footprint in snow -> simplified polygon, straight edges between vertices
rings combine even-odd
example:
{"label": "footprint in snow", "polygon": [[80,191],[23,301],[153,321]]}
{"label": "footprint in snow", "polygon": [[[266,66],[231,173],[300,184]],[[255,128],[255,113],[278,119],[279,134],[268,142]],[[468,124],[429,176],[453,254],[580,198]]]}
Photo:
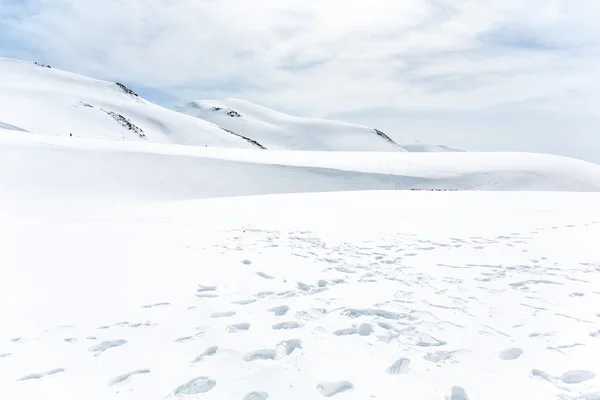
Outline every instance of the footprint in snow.
{"label": "footprint in snow", "polygon": [[217,298],[218,296],[218,295],[211,293],[200,293],[195,295],[197,296],[195,297],[202,298]]}
{"label": "footprint in snow", "polygon": [[142,308],[150,309],[151,308],[166,306],[170,305],[170,303],[166,302],[160,302],[162,303],[157,303],[153,304],[143,305]]}
{"label": "footprint in snow", "polygon": [[504,350],[498,354],[498,357],[503,360],[514,360],[520,357],[523,353],[522,349],[516,348],[511,348]]}
{"label": "footprint in snow", "polygon": [[198,287],[197,292],[201,293],[202,292],[212,292],[217,290],[217,287],[215,286],[210,286],[200,285],[199,283]]}
{"label": "footprint in snow", "polygon": [[254,391],[249,393],[244,396],[242,400],[266,400],[269,398],[269,394],[265,392],[258,392]]}
{"label": "footprint in snow", "polygon": [[216,385],[216,381],[212,380],[205,376],[201,376],[193,379],[181,385],[174,390],[173,395],[176,397],[191,396],[199,394],[205,393],[213,389]]}
{"label": "footprint in snow", "polygon": [[250,324],[248,323],[237,323],[239,324],[234,324],[227,327],[227,331],[230,333],[235,333],[249,330],[250,326]]}
{"label": "footprint in snow", "polygon": [[150,373],[151,371],[148,369],[141,369],[143,370],[138,370],[134,371],[121,375],[118,376],[112,379],[109,383],[110,386],[125,383],[131,380],[131,376],[132,377],[136,375],[145,375]]}
{"label": "footprint in snow", "polygon": [[108,341],[104,341],[96,345],[89,348],[87,349],[91,352],[97,353],[94,356],[98,356],[105,351],[109,349],[121,346],[127,343],[127,340],[122,339],[120,340]]}
{"label": "footprint in snow", "polygon": [[242,263],[246,265],[248,265],[252,264],[252,261],[251,261],[247,259],[243,260],[242,259]]}
{"label": "footprint in snow", "polygon": [[278,356],[282,356],[284,354],[289,356],[297,349],[302,349],[302,341],[298,339],[289,339],[278,344],[275,349],[265,349],[259,350],[249,353],[244,356],[244,361],[249,362],[260,360],[275,360]]}
{"label": "footprint in snow", "polygon": [[258,360],[274,360],[276,357],[276,350],[272,349],[262,349],[264,350],[259,350],[246,354],[243,359],[247,362],[250,362]]}
{"label": "footprint in snow", "polygon": [[274,279],[274,277],[265,273],[261,272],[257,272],[257,275],[265,279],[270,280]]}
{"label": "footprint in snow", "polygon": [[295,321],[290,321],[288,322],[284,322],[273,325],[272,324],[272,329],[277,330],[285,330],[296,329],[300,327],[302,325]]}
{"label": "footprint in snow", "polygon": [[340,381],[338,382],[324,382],[317,385],[317,389],[323,397],[332,397],[338,394],[354,389],[354,385],[348,381]]}
{"label": "footprint in snow", "polygon": [[191,361],[191,365],[199,362],[205,358],[209,356],[215,356],[218,350],[218,346],[211,346],[201,354],[195,358]]}
{"label": "footprint in snow", "polygon": [[387,372],[391,375],[399,375],[399,374],[408,372],[408,368],[409,368],[411,361],[409,360],[411,359],[403,358],[394,362],[387,370]]}
{"label": "footprint in snow", "polygon": [[186,336],[175,339],[175,342],[180,343],[182,343],[194,340],[204,334],[204,332],[203,331],[191,336]]}
{"label": "footprint in snow", "polygon": [[334,335],[339,336],[353,335],[357,334],[361,336],[368,336],[374,332],[372,325],[368,323],[363,323],[356,327],[348,328],[340,330],[333,332]]}
{"label": "footprint in snow", "polygon": [[453,386],[452,388],[450,397],[445,397],[449,400],[469,400],[469,398],[464,388],[463,388],[459,386]]}
{"label": "footprint in snow", "polygon": [[425,334],[421,334],[421,338],[420,339],[416,344],[417,346],[422,347],[436,347],[443,346],[447,344],[447,342],[442,340],[439,340],[429,335]]}
{"label": "footprint in snow", "polygon": [[216,312],[210,315],[212,316],[209,317],[214,318],[224,318],[233,316],[237,313],[233,311],[226,311],[224,312]]}
{"label": "footprint in snow", "polygon": [[289,339],[278,344],[277,349],[283,348],[285,352],[286,355],[289,355],[293,353],[295,349],[302,349],[302,341],[299,339]]}
{"label": "footprint in snow", "polygon": [[249,300],[244,300],[236,301],[232,302],[232,304],[245,305],[251,304],[257,302],[257,300],[255,299],[247,299]]}
{"label": "footprint in snow", "polygon": [[45,377],[57,374],[65,371],[65,370],[61,368],[56,368],[58,369],[55,369],[40,373],[36,373],[25,376],[17,380],[20,381],[35,380],[44,378]]}
{"label": "footprint in snow", "polygon": [[10,356],[13,353],[0,353],[0,359]]}
{"label": "footprint in snow", "polygon": [[289,311],[290,307],[286,305],[280,305],[282,306],[277,306],[272,308],[266,311],[272,312],[276,315],[274,316],[282,316],[286,314]]}
{"label": "footprint in snow", "polygon": [[463,354],[467,354],[471,351],[463,349],[458,350],[448,351],[436,351],[427,353],[423,357],[424,360],[438,364],[446,362],[455,362],[454,357]]}
{"label": "footprint in snow", "polygon": [[593,372],[585,370],[570,370],[572,371],[565,372],[560,378],[561,381],[566,384],[577,384],[585,381],[590,380],[596,377],[596,374]]}
{"label": "footprint in snow", "polygon": [[393,320],[398,320],[406,316],[393,312],[379,309],[353,309],[349,308],[344,311],[345,315],[351,318],[357,318],[363,316],[375,316],[386,319]]}
{"label": "footprint in snow", "polygon": [[554,378],[549,374],[541,370],[535,369],[534,368],[531,372],[533,377],[539,377],[549,382],[554,383]]}
{"label": "footprint in snow", "polygon": [[308,284],[302,282],[298,282],[297,285],[299,289],[306,292],[310,291],[313,287],[312,285],[308,285]]}

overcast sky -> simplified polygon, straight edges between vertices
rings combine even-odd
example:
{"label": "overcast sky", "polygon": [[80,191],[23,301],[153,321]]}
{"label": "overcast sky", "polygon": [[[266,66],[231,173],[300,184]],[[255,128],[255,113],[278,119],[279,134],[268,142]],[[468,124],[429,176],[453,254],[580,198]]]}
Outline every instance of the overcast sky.
{"label": "overcast sky", "polygon": [[600,162],[600,0],[343,0],[109,0],[0,0],[0,57],[39,60],[63,69],[102,79],[122,81],[137,89],[142,96],[169,107],[193,99],[235,97],[306,116],[333,117],[378,127],[398,140],[420,140],[464,147],[470,150],[512,150],[556,153]]}

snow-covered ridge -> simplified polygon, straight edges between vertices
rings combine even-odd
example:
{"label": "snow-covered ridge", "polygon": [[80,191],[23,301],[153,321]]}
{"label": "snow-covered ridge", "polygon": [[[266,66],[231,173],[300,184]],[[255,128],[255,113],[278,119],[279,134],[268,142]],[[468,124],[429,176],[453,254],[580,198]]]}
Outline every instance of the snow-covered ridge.
{"label": "snow-covered ridge", "polygon": [[268,149],[285,150],[324,151],[388,151],[401,152],[406,151],[382,131],[364,126],[343,122],[322,119],[299,117],[290,115],[242,100],[232,98],[223,100],[201,100],[190,102],[175,108],[179,112],[211,122],[233,132],[255,140],[260,143]]}

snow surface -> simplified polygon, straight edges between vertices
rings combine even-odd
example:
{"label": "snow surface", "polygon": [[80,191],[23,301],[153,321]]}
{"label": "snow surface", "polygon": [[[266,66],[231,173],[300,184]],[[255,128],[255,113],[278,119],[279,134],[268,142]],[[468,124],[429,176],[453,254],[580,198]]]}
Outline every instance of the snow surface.
{"label": "snow surface", "polygon": [[283,113],[239,99],[226,99],[224,100],[201,100],[190,102],[175,108],[179,112],[211,122],[224,128],[255,140],[268,149],[282,150],[345,151],[406,151],[383,133],[368,127],[342,122],[321,119],[298,117]]}
{"label": "snow surface", "polygon": [[596,193],[372,192],[275,195],[168,202],[72,210],[64,203],[57,204],[51,213],[40,207],[18,211],[1,204],[2,223],[0,228],[3,301],[0,305],[0,393],[2,398],[35,400],[58,399],[317,399],[321,398],[350,399],[591,399],[600,387],[600,256],[596,245],[600,232],[600,195]]}
{"label": "snow surface", "polygon": [[[115,83],[97,80],[52,68],[43,67],[30,62],[0,58],[0,127],[9,125],[32,132],[51,135],[109,139],[127,141],[146,141],[194,145],[245,148],[257,147],[242,138],[231,134],[208,122],[187,116],[151,103],[134,95],[127,93]],[[126,119],[133,125],[128,127]]]}

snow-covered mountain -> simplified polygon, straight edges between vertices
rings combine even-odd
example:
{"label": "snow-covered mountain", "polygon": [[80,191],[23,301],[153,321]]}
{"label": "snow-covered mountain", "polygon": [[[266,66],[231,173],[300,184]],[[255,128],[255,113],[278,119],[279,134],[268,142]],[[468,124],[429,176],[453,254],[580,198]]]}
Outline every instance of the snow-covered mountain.
{"label": "snow-covered mountain", "polygon": [[[242,101],[232,101],[245,116],[228,109],[215,113],[218,108],[215,104],[203,119],[161,107],[141,98],[123,84],[97,80],[52,68],[44,64],[0,58],[0,123],[31,132],[55,135],[134,141],[144,141],[216,147],[245,148],[261,148],[309,150],[405,151],[382,132],[357,125],[335,122],[295,118]],[[232,116],[240,117],[238,123],[231,123]],[[192,114],[190,108],[177,108]]]}
{"label": "snow-covered mountain", "polygon": [[97,80],[52,68],[37,63],[0,58],[0,124],[32,132],[53,135],[133,141],[143,141],[208,146],[246,148],[257,148],[258,146],[238,136],[232,134],[208,122],[193,118],[159,106],[140,98],[124,85]]}
{"label": "snow-covered mountain", "polygon": [[379,130],[349,123],[320,119],[296,117],[242,100],[234,99],[218,100],[194,101],[174,108],[179,112],[211,122],[233,132],[252,138],[269,149],[290,150],[336,151],[406,151],[385,134]]}

